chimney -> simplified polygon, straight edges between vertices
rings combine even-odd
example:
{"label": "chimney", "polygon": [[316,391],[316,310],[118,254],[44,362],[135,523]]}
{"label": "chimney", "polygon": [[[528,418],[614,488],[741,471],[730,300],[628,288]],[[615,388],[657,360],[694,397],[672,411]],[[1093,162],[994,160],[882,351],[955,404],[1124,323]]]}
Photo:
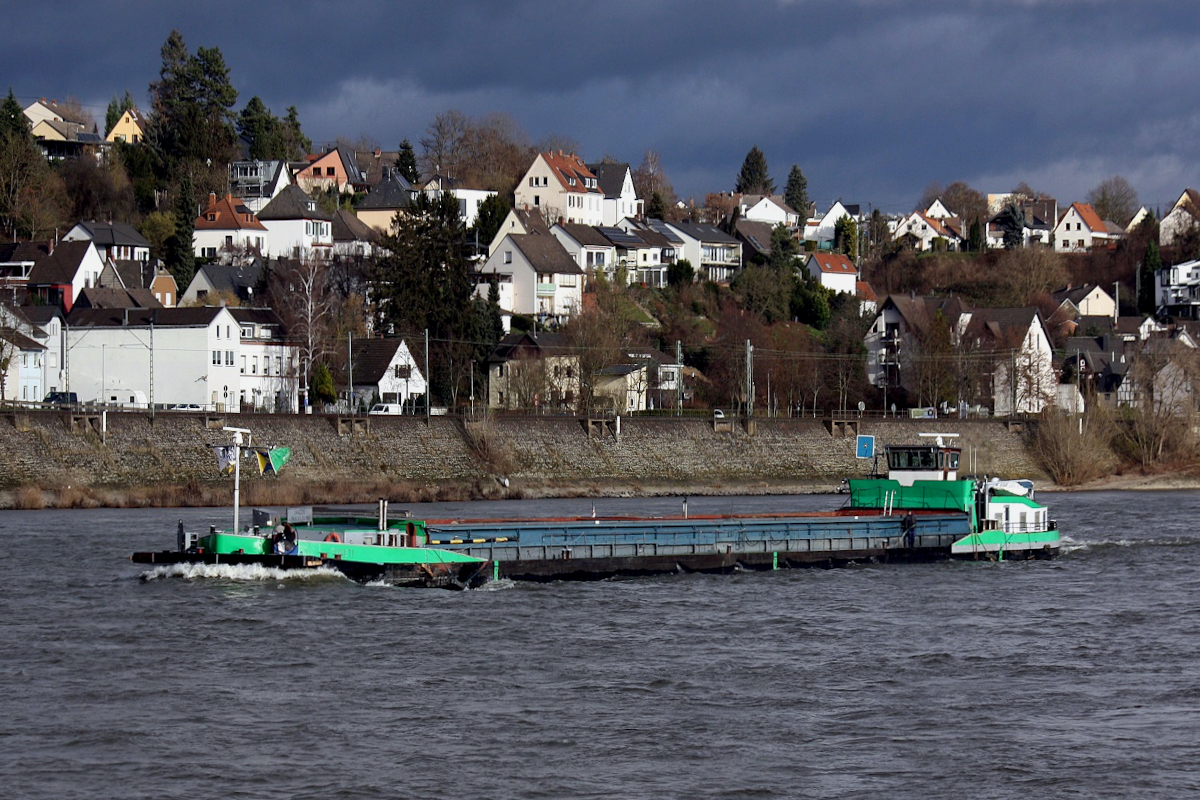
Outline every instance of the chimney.
{"label": "chimney", "polygon": [[54,251],[56,243],[54,238],[52,238],[47,241],[48,249],[48,254],[52,255]]}
{"label": "chimney", "polygon": [[217,202],[217,197],[215,192],[209,192],[209,208]]}
{"label": "chimney", "polygon": [[374,151],[374,155],[377,159],[380,157],[382,152],[380,148],[376,147]]}

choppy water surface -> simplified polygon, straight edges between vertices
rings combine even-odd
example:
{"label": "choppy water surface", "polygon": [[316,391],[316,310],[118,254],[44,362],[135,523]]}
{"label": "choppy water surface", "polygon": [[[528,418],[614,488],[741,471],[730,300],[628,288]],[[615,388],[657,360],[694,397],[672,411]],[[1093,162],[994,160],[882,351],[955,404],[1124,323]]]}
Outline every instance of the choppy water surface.
{"label": "choppy water surface", "polygon": [[[126,560],[132,550],[170,548],[179,516],[195,527],[226,520],[225,511],[0,512],[0,796],[16,798],[247,798],[870,797],[902,798],[1191,797],[1200,789],[1200,493],[1112,493],[1047,496],[1073,548],[1057,561],[873,566],[720,576],[679,576],[594,583],[518,584],[460,594],[360,585],[327,575],[291,578],[268,572],[139,579],[147,570]],[[589,513],[591,500],[413,506],[416,515],[433,517]],[[838,498],[692,498],[693,513],[830,508]],[[680,506],[675,500],[597,500],[599,513],[672,513]]]}

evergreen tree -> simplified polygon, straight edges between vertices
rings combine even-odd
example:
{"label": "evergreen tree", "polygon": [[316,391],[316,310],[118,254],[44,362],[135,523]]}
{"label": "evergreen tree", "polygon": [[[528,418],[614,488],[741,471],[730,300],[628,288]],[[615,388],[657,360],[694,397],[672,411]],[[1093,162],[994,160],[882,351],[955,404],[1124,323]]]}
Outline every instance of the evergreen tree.
{"label": "evergreen tree", "polygon": [[312,379],[310,385],[312,394],[315,399],[323,403],[333,403],[337,401],[338,397],[332,374],[328,366],[322,362],[318,362],[313,369]]}
{"label": "evergreen tree", "polygon": [[695,271],[689,260],[685,259],[680,259],[668,266],[667,275],[668,285],[672,287],[687,286],[693,284],[695,277]]}
{"label": "evergreen tree", "polygon": [[166,256],[164,260],[168,269],[172,273],[182,293],[190,283],[195,273],[194,236],[194,229],[197,212],[193,186],[190,176],[185,173],[179,184],[174,216],[175,226],[174,232],[166,241]]}
{"label": "evergreen tree", "polygon": [[11,133],[27,136],[30,134],[30,125],[10,86],[9,92],[0,109],[0,138]]}
{"label": "evergreen tree", "polygon": [[487,196],[478,207],[476,219],[471,238],[473,243],[481,250],[486,250],[500,228],[510,209],[508,201],[499,194]]}
{"label": "evergreen tree", "polygon": [[398,150],[395,165],[397,172],[411,184],[415,185],[420,181],[415,153],[411,142],[406,138],[401,141]]}
{"label": "evergreen tree", "polygon": [[748,152],[738,176],[734,191],[743,194],[755,194],[772,195],[775,190],[775,184],[769,176],[766,158],[762,151],[756,145]]}
{"label": "evergreen tree", "polygon": [[785,279],[797,268],[796,260],[799,254],[799,244],[784,224],[780,223],[773,228],[771,234],[771,246],[767,264],[779,273],[781,281]]}
{"label": "evergreen tree", "polygon": [[982,252],[984,248],[985,244],[984,240],[983,227],[979,217],[975,217],[970,224],[968,238],[968,249],[972,252]]}
{"label": "evergreen tree", "polygon": [[1005,249],[1016,249],[1022,247],[1024,243],[1024,229],[1026,222],[1026,217],[1023,209],[1015,203],[1008,203],[1000,213],[998,221],[1003,232],[1003,240]]}
{"label": "evergreen tree", "polygon": [[284,135],[287,146],[286,151],[286,159],[291,160],[301,160],[312,148],[312,141],[302,132],[297,109],[294,105],[288,108],[287,115],[283,121]]}
{"label": "evergreen tree", "polygon": [[856,223],[849,215],[844,215],[835,222],[834,250],[848,256],[852,261],[857,259],[858,243],[858,232]]}
{"label": "evergreen tree", "polygon": [[1150,240],[1147,245],[1146,251],[1140,268],[1138,294],[1138,310],[1145,314],[1154,314],[1156,309],[1155,289],[1158,273],[1163,267],[1160,251],[1157,244],[1154,240]]}
{"label": "evergreen tree", "polygon": [[800,221],[801,227],[806,222],[810,203],[807,191],[807,180],[798,165],[793,165],[790,170],[785,190],[784,199],[787,204],[800,215]]}
{"label": "evergreen tree", "polygon": [[655,190],[646,201],[644,209],[644,216],[648,219],[655,219],[660,220],[664,219],[666,212],[666,205],[662,195]]}
{"label": "evergreen tree", "polygon": [[253,96],[241,112],[237,121],[237,131],[249,141],[248,155],[251,160],[271,160],[285,157],[282,125],[258,96]]}
{"label": "evergreen tree", "polygon": [[431,358],[438,371],[430,377],[437,395],[446,398],[452,394],[456,377],[449,371],[450,355],[470,319],[472,295],[474,291],[465,232],[459,213],[457,199],[445,192],[435,197],[418,192],[408,207],[400,210],[395,217],[395,233],[385,236],[382,243],[388,253],[376,262],[376,286],[380,287],[377,300],[380,328],[416,337],[428,329],[431,342]]}
{"label": "evergreen tree", "polygon": [[229,72],[219,48],[199,47],[194,55],[190,54],[180,33],[174,29],[162,47],[160,79],[150,85],[151,109],[147,126],[147,140],[155,150],[166,174],[177,179],[187,163],[224,164],[234,157],[236,137],[232,108],[238,96],[229,79]]}
{"label": "evergreen tree", "polygon": [[122,99],[114,96],[108,105],[105,118],[106,125],[105,134],[107,136],[119,121],[125,112],[136,108],[132,95],[127,89]]}

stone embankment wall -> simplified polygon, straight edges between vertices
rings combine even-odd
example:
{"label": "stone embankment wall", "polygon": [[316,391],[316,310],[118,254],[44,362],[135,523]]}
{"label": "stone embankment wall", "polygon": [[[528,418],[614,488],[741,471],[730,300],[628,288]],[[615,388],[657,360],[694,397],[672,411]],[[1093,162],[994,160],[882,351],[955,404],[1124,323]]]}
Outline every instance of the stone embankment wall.
{"label": "stone embankment wall", "polygon": [[401,483],[488,484],[505,477],[515,485],[568,487],[621,484],[633,487],[725,487],[809,483],[835,485],[842,477],[869,473],[872,462],[855,458],[855,433],[876,435],[877,442],[916,443],[920,432],[960,432],[967,470],[973,456],[978,473],[1036,477],[1040,472],[1026,448],[1025,434],[998,422],[860,420],[847,429],[821,420],[758,419],[749,433],[741,421],[686,418],[622,418],[618,438],[611,423],[592,426],[573,418],[492,418],[473,423],[451,418],[374,417],[352,423],[326,417],[239,415],[220,417],[181,413],[109,413],[103,437],[96,429],[99,419],[48,411],[0,414],[0,490],[30,485],[53,490],[68,487],[129,487],[228,481],[218,474],[212,448],[232,441],[222,424],[251,429],[256,445],[292,447],[293,455],[285,474],[293,482],[385,480]]}

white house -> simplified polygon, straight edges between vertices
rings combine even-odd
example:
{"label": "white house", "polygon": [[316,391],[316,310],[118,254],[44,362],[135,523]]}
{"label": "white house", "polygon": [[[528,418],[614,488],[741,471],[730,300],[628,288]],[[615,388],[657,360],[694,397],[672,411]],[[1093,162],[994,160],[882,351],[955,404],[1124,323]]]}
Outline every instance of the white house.
{"label": "white house", "polygon": [[1105,317],[1113,317],[1116,311],[1116,304],[1113,297],[1099,286],[1086,284],[1078,287],[1068,286],[1053,292],[1051,296],[1059,303],[1060,308],[1065,306],[1070,313],[1072,319],[1082,316]]}
{"label": "white house", "polygon": [[773,226],[782,224],[791,229],[795,229],[799,222],[799,213],[788,206],[781,196],[744,194],[739,197],[738,202],[739,218],[755,222],[761,222]]}
{"label": "white house", "polygon": [[530,233],[550,235],[550,230],[545,220],[539,212],[520,209],[511,209],[508,213],[488,246],[488,255],[493,255],[501,242],[508,234],[526,234]]}
{"label": "white house", "polygon": [[928,251],[934,249],[936,240],[945,240],[947,250],[959,250],[961,243],[961,235],[950,225],[958,219],[954,217],[939,219],[931,217],[919,211],[914,211],[898,223],[893,234],[894,240],[908,240],[917,251]]}
{"label": "white house", "polygon": [[61,391],[66,382],[64,318],[60,308],[50,305],[11,307],[0,304],[0,327],[12,329],[28,337],[44,348],[40,361],[41,373],[38,380],[42,393],[38,400],[47,393]]}
{"label": "white house", "polygon": [[376,255],[380,250],[380,233],[359,219],[354,212],[346,209],[339,209],[333,215],[332,226],[334,255],[346,258],[364,258]]}
{"label": "white house", "polygon": [[1160,243],[1164,246],[1169,246],[1174,244],[1177,238],[1187,232],[1196,230],[1200,225],[1200,191],[1188,188],[1183,191],[1171,210],[1163,218],[1160,223]]}
{"label": "white house", "polygon": [[135,404],[197,404],[216,410],[237,410],[242,387],[241,360],[241,327],[228,308],[221,307],[157,309],[76,309],[67,318],[68,381],[64,391],[76,392],[80,401],[128,404],[133,396]]}
{"label": "white house", "polygon": [[1111,230],[1107,223],[1100,219],[1091,205],[1086,203],[1073,203],[1064,213],[1054,229],[1054,247],[1057,252],[1085,252],[1094,247],[1104,245],[1123,236],[1123,229]]}
{"label": "white house", "polygon": [[[424,396],[427,391],[426,381],[407,343],[402,338],[364,338],[351,340],[350,352],[355,406],[360,406],[373,402],[406,405],[411,405],[416,397]],[[335,381],[343,390],[349,381],[342,370],[335,372]]]}
{"label": "white house", "polygon": [[3,390],[0,394],[1,401],[40,402],[44,396],[45,389],[43,368],[46,348],[30,337],[12,328],[0,327],[0,367],[4,366],[3,362],[7,359],[7,369],[3,376]]}
{"label": "white house", "polygon": [[583,274],[577,263],[555,237],[537,234],[508,234],[496,250],[482,265],[477,275],[477,293],[486,299],[491,281],[498,281],[501,308],[522,315],[563,322],[581,309]]}
{"label": "white house", "polygon": [[1193,320],[1200,319],[1200,260],[1191,260],[1160,269],[1156,282],[1156,307],[1161,313]]}
{"label": "white house", "polygon": [[240,336],[238,356],[236,360],[239,372],[238,398],[243,408],[272,413],[294,413],[298,412],[299,362],[299,347],[288,340],[282,321],[272,309],[233,307],[228,309],[230,314],[238,323]]}
{"label": "white house", "polygon": [[601,162],[587,165],[588,169],[594,174],[603,193],[602,210],[602,225],[611,227],[616,226],[625,218],[639,218],[643,216],[644,202],[638,198],[628,163],[610,162]]}
{"label": "white house", "polygon": [[267,228],[266,253],[281,257],[301,258],[309,255],[326,259],[333,251],[332,215],[320,208],[316,202],[295,185],[288,185],[257,214],[258,220]]}
{"label": "white house", "polygon": [[1010,416],[1014,414],[1039,414],[1055,401],[1058,393],[1058,380],[1053,365],[1053,353],[1050,341],[1039,312],[1034,308],[986,308],[972,311],[960,345],[974,352],[990,353],[995,358],[991,378],[993,411],[996,416]]}
{"label": "white house", "polygon": [[803,237],[805,241],[814,241],[820,249],[831,249],[834,241],[837,221],[844,217],[849,217],[857,222],[861,222],[860,215],[860,206],[844,204],[840,201],[836,201],[825,214],[815,219],[806,221]]}
{"label": "white house", "polygon": [[242,255],[249,251],[261,254],[265,252],[267,229],[244,203],[230,195],[218,199],[215,193],[210,193],[207,207],[195,221],[193,240],[195,256],[209,259],[232,258],[235,254]]}
{"label": "white house", "polygon": [[704,223],[678,222],[667,224],[670,229],[683,243],[680,253],[681,258],[688,260],[700,278],[716,282],[728,282],[736,270],[740,268],[742,260],[742,243],[713,225]]}
{"label": "white house", "polygon": [[480,205],[489,197],[496,195],[496,191],[468,188],[449,178],[441,176],[436,176],[425,184],[423,191],[432,198],[443,192],[448,192],[458,201],[460,217],[463,221],[464,227],[469,228],[474,226],[477,218]]}
{"label": "white house", "polygon": [[661,287],[667,285],[666,276],[667,264],[661,263],[662,247],[657,243],[653,243],[642,236],[640,230],[617,227],[600,226],[597,230],[615,249],[617,270],[624,269],[629,283],[638,283],[652,287]]}
{"label": "white house", "polygon": [[541,410],[547,408],[573,409],[580,395],[581,385],[580,359],[577,350],[571,346],[564,335],[550,332],[513,332],[504,336],[488,359],[488,406],[493,408]]}
{"label": "white house", "polygon": [[853,262],[845,254],[823,253],[813,253],[806,258],[805,266],[809,274],[816,278],[819,284],[835,292],[844,293],[854,295],[856,292],[859,273]]}
{"label": "white house", "polygon": [[558,153],[539,153],[515,189],[515,208],[539,211],[548,223],[559,221],[592,225],[604,224],[604,192],[600,188],[596,177],[577,155]]}
{"label": "white house", "polygon": [[585,275],[602,275],[611,282],[617,267],[616,248],[613,243],[603,236],[597,227],[571,223],[559,223],[552,226],[550,232],[570,254]]}
{"label": "white house", "polygon": [[150,257],[150,244],[133,226],[124,223],[80,221],[62,237],[63,241],[92,241],[103,261],[148,261]]}

